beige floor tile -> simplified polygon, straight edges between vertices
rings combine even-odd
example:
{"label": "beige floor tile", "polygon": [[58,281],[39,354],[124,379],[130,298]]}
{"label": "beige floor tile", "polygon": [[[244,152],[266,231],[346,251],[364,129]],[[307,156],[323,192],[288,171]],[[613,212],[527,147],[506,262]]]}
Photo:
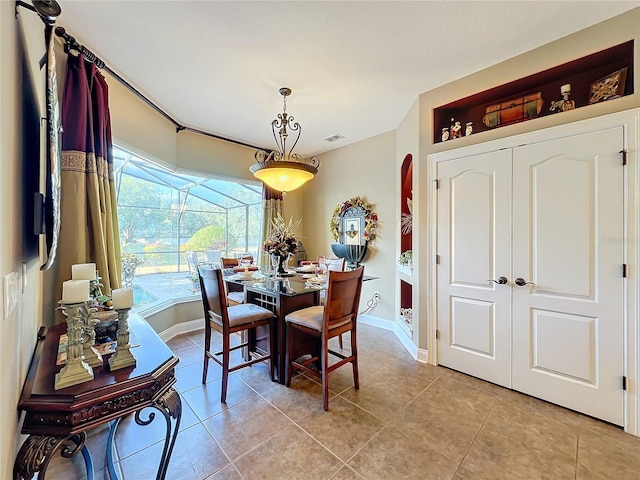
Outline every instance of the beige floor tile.
{"label": "beige floor tile", "polygon": [[269,372],[269,365],[265,362],[260,362],[249,367],[243,368],[231,374],[237,376],[242,379],[242,381],[248,385],[254,390],[259,393],[263,392],[273,387],[278,383],[271,380]]}
{"label": "beige floor tile", "polygon": [[339,397],[331,401],[329,411],[325,413],[322,404],[317,405],[311,414],[302,419],[298,423],[307,433],[344,461],[348,460],[360,449],[377,433],[382,429],[383,425],[382,421],[342,398]]}
{"label": "beige floor tile", "polygon": [[[185,480],[200,479],[207,477],[229,464],[229,461],[220,448],[201,423],[182,432],[178,435],[167,473],[166,478]],[[126,478],[154,478],[162,451],[163,443],[159,442],[121,461],[121,466]]]}
{"label": "beige floor tile", "polygon": [[283,385],[278,384],[273,388],[261,393],[263,397],[292,420],[296,422],[310,414],[317,406],[322,404],[322,387],[316,382],[302,375],[293,378],[289,388]]}
{"label": "beige floor tile", "polygon": [[178,350],[193,347],[198,345],[187,335],[179,335],[172,338],[166,342],[167,346],[173,351],[175,352]]}
{"label": "beige floor tile", "polygon": [[364,480],[364,478],[347,465],[345,465],[333,476],[329,480]]}
{"label": "beige floor tile", "polygon": [[[202,384],[202,372],[203,366],[202,361],[181,367],[178,363],[179,368],[176,369],[176,379],[177,379],[175,387],[180,393],[185,392]],[[208,382],[220,379],[222,374],[222,368],[215,362],[210,361],[207,373],[207,382]]]}
{"label": "beige floor tile", "polygon": [[414,386],[406,382],[398,381],[400,379],[389,379],[379,376],[377,376],[365,384],[361,384],[360,390],[348,389],[342,392],[340,396],[354,403],[363,409],[386,422],[390,421],[392,418],[405,408],[418,396],[418,392]]}
{"label": "beige floor tile", "polygon": [[640,479],[640,445],[634,445],[616,440],[610,437],[587,431],[581,431],[579,437],[577,479],[581,480],[610,479],[623,480]]}
{"label": "beige floor tile", "polygon": [[568,424],[556,421],[540,413],[538,409],[515,403],[498,400],[494,406],[482,429],[483,432],[490,432],[496,434],[501,434],[513,439],[521,441],[526,445],[539,450],[545,450],[558,451],[574,458],[577,450],[578,434],[578,428]]}
{"label": "beige floor tile", "polygon": [[[294,377],[291,388],[270,381],[264,363],[231,374],[227,405],[220,404],[220,366],[210,361],[208,383],[201,385],[203,330],[173,338],[169,343],[181,358],[177,371],[177,387],[183,400],[183,417],[167,479],[184,480],[322,479],[327,480],[423,479],[464,480],[593,480],[597,479],[640,480],[640,439],[624,433],[622,429],[549,403],[480,380],[453,370],[418,363],[406,352],[393,333],[361,323],[358,332],[361,390],[355,391],[350,365],[330,374],[330,412],[322,410],[322,388],[317,382],[302,375]],[[159,414],[150,426],[138,426],[129,415],[121,424],[116,437],[115,468],[123,467],[121,478],[154,478],[165,434],[164,418]],[[53,457],[46,477],[52,480],[83,480],[86,474],[81,455],[65,459]],[[94,460],[95,480],[107,480],[105,467],[108,424],[92,430],[86,443]],[[220,347],[220,335],[214,332],[213,349]],[[153,409],[147,409],[140,415],[144,420]]]}
{"label": "beige floor tile", "polygon": [[230,460],[234,460],[293,424],[288,418],[260,396],[250,400],[231,407],[205,420],[203,424],[220,446]]}
{"label": "beige floor tile", "polygon": [[485,432],[481,430],[461,464],[465,469],[476,474],[479,478],[489,480],[517,479],[528,480],[567,480],[575,478],[575,456],[552,450],[542,451],[531,447],[522,441],[518,440],[493,432]]}
{"label": "beige floor tile", "polygon": [[220,400],[221,390],[221,380],[216,380],[187,391],[182,396],[193,410],[199,419],[203,420],[216,414],[227,408],[245,401],[257,395],[255,391],[248,386],[239,378],[233,375],[229,375],[226,404],[222,404]]}
{"label": "beige floor tile", "polygon": [[484,415],[475,415],[458,411],[450,404],[440,402],[436,403],[429,401],[428,389],[406,408],[391,420],[391,425],[404,434],[415,439],[418,443],[427,446],[455,462],[459,463],[465,455],[480,429],[484,420]]}
{"label": "beige floor tile", "polygon": [[243,477],[252,480],[273,479],[302,480],[324,480],[329,478],[342,467],[343,463],[334,455],[298,427],[292,425],[234,462],[234,465]]}
{"label": "beige floor tile", "polygon": [[498,385],[490,383],[469,375],[444,367],[437,367],[438,374],[444,377],[447,377],[456,381],[467,384],[492,395],[500,396],[504,392],[509,390]]}
{"label": "beige floor tile", "polygon": [[423,397],[427,398],[432,402],[447,405],[461,415],[467,415],[473,418],[486,418],[498,397],[469,384],[453,380],[447,377],[440,376],[437,380],[430,384],[423,394]]}
{"label": "beige floor tile", "polygon": [[405,435],[393,428],[385,427],[348,462],[349,466],[367,480],[387,480],[392,479],[415,480],[450,480],[457,469],[457,464],[416,441],[412,437]]}
{"label": "beige floor tile", "polygon": [[216,473],[206,478],[206,480],[243,480],[243,478],[236,469],[233,465],[229,465]]}

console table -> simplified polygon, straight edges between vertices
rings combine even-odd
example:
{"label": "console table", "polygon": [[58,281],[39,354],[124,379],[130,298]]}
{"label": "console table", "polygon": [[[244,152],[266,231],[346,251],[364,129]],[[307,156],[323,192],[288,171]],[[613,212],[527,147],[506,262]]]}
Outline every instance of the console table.
{"label": "console table", "polygon": [[66,324],[56,325],[48,329],[41,328],[33,357],[18,406],[19,411],[25,411],[22,433],[29,435],[18,452],[14,465],[14,480],[31,479],[37,474],[39,479],[44,479],[47,466],[57,452],[67,459],[81,452],[87,468],[87,480],[93,480],[93,468],[90,453],[84,444],[88,430],[111,421],[111,428],[107,450],[108,471],[112,480],[118,479],[113,464],[113,441],[119,421],[128,414],[134,414],[135,421],[140,425],[148,425],[155,419],[153,412],[141,418],[141,411],[148,406],[161,412],[167,426],[164,448],[156,476],[157,480],[164,479],[178,432],[181,415],[181,400],[174,388],[177,359],[146,321],[133,313],[129,319],[133,352],[137,360],[137,366],[109,372],[108,356],[103,356],[104,366],[94,368],[94,380],[54,391],[54,377],[61,367],[56,365],[59,337],[66,332]]}

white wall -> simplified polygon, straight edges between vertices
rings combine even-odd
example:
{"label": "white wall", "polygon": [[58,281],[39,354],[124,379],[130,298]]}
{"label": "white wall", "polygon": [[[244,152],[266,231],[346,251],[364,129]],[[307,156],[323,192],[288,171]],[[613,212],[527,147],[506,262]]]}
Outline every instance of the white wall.
{"label": "white wall", "polygon": [[303,216],[305,236],[304,243],[308,258],[314,258],[320,255],[332,255],[330,244],[333,243],[329,228],[333,210],[338,205],[355,196],[362,196],[373,205],[379,219],[375,244],[370,246],[364,263],[366,275],[373,275],[381,278],[364,283],[361,298],[361,310],[376,291],[380,291],[380,305],[369,314],[390,321],[394,318],[395,290],[395,267],[398,224],[396,218],[396,200],[398,191],[396,169],[396,132],[388,132],[323,154],[319,156],[321,163],[318,174],[315,179],[304,186],[304,212]]}
{"label": "white wall", "polygon": [[[19,160],[22,154],[21,135],[21,112],[18,105],[22,84],[19,74],[17,48],[18,23],[14,17],[14,2],[1,1],[0,6],[0,228],[0,273],[2,277],[11,272],[17,272],[22,281],[22,174]],[[0,479],[12,478],[12,471],[17,445],[22,439],[17,435],[18,425],[17,403],[32,354],[41,320],[40,315],[42,277],[39,270],[40,260],[34,259],[27,264],[27,287],[25,292],[19,294],[19,303],[17,309],[4,319],[4,299],[0,300],[0,378]],[[40,58],[45,51],[43,39],[43,23],[33,14],[22,9],[20,16],[27,36],[29,53],[32,58]],[[43,100],[44,91],[42,77],[33,81],[39,96]]]}

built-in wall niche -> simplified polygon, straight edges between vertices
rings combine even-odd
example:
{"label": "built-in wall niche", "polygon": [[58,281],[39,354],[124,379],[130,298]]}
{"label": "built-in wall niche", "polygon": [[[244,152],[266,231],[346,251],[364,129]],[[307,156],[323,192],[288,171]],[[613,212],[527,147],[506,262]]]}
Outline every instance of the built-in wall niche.
{"label": "built-in wall niche", "polygon": [[400,280],[400,305],[399,316],[403,325],[411,338],[413,335],[413,319],[412,296],[412,285],[404,280]]}
{"label": "built-in wall niche", "polygon": [[413,226],[412,209],[412,183],[413,169],[412,154],[407,154],[403,161],[401,169],[401,196],[400,200],[401,204],[401,240],[400,238],[401,253],[412,250],[412,230]]}
{"label": "built-in wall niche", "polygon": [[[607,88],[607,83],[614,73],[623,70],[623,80],[618,93],[620,97],[634,93],[634,40],[626,42],[523,78],[518,79],[452,102],[434,109],[433,143],[456,141],[456,137],[465,137],[468,123],[471,131],[470,135],[505,126],[521,121],[534,120],[543,116],[564,114],[563,108],[551,110],[552,102],[557,102],[563,99],[561,92],[570,85],[569,101],[573,101],[572,108],[587,107],[599,100],[614,101],[618,95],[594,95],[592,88]],[[503,123],[497,113],[490,114],[487,110],[508,108],[513,105],[507,117],[509,121]],[[535,108],[537,94],[543,102],[539,114]],[[523,118],[518,118],[515,114],[521,108]]]}

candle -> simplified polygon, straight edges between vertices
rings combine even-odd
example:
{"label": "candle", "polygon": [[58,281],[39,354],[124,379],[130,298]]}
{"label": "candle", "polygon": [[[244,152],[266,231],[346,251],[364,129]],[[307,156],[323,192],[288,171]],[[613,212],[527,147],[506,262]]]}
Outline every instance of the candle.
{"label": "candle", "polygon": [[77,280],[95,280],[97,276],[95,263],[87,263],[83,264],[78,264],[72,265],[72,279]]}
{"label": "candle", "polygon": [[70,304],[77,303],[81,303],[87,301],[89,297],[89,280],[70,280],[63,282],[62,297],[62,302]]}
{"label": "candle", "polygon": [[571,85],[570,84],[566,84],[561,86],[561,94],[570,93],[571,89]]}
{"label": "candle", "polygon": [[112,298],[113,308],[117,310],[121,309],[130,308],[133,306],[134,302],[133,289],[131,288],[124,288],[120,289],[116,289],[112,290]]}

